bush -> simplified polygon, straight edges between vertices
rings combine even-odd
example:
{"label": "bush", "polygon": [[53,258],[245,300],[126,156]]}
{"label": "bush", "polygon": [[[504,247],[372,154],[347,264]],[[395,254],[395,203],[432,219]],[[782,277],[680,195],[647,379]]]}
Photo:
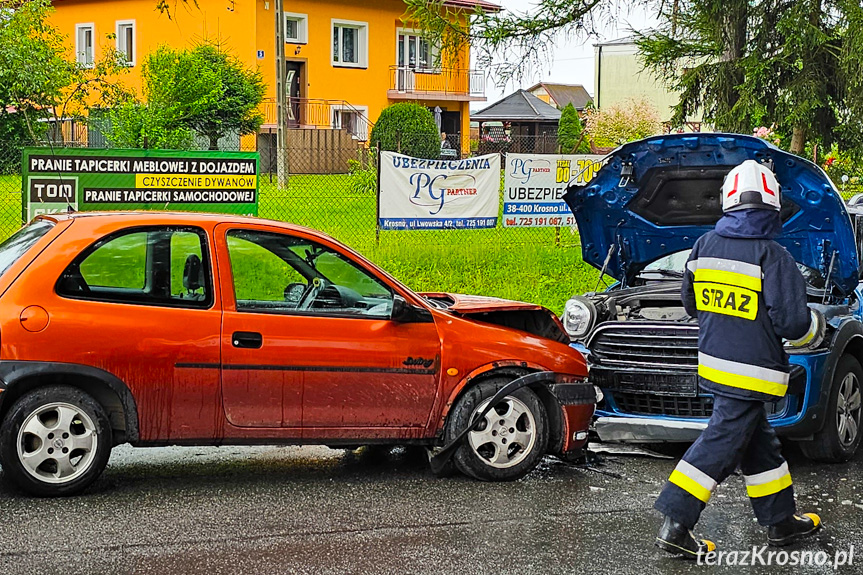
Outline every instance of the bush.
{"label": "bush", "polygon": [[440,154],[440,134],[434,120],[433,114],[426,108],[414,103],[396,103],[383,110],[373,128],[370,137],[370,143],[372,147],[380,145],[381,150],[397,152],[414,157],[429,159],[438,158]]}
{"label": "bush", "polygon": [[[856,192],[860,183],[863,178],[863,163],[854,155],[843,150],[839,150],[838,146],[834,144],[831,149],[821,160],[821,166],[833,182],[840,192],[847,192],[850,185],[851,190]],[[847,184],[841,180],[843,175],[849,178]]]}
{"label": "bush", "polygon": [[[0,174],[18,174],[21,169],[22,150],[24,146],[44,145],[42,139],[47,131],[47,122],[34,121],[40,116],[31,112],[33,119],[29,125],[23,113],[11,112],[0,109]],[[30,129],[31,125],[36,134],[31,133]]]}
{"label": "bush", "polygon": [[567,154],[576,153],[582,154],[590,152],[589,143],[587,140],[586,134],[582,135],[584,129],[580,118],[577,111],[570,102],[563,109],[559,120],[558,131],[558,141],[561,153]]}
{"label": "bush", "polygon": [[166,149],[192,149],[194,145],[194,134],[189,128],[173,123],[162,108],[154,108],[133,102],[127,102],[110,110],[108,114],[109,121],[105,133],[106,138],[112,147],[123,148]]}
{"label": "bush", "polygon": [[663,129],[659,113],[655,106],[645,99],[629,99],[600,109],[594,109],[587,112],[586,130],[595,145],[601,147],[612,147],[660,133]]}
{"label": "bush", "polygon": [[373,195],[377,193],[377,168],[374,155],[370,154],[367,160],[353,159],[348,159],[349,171],[351,178],[350,185],[351,191],[358,195]]}

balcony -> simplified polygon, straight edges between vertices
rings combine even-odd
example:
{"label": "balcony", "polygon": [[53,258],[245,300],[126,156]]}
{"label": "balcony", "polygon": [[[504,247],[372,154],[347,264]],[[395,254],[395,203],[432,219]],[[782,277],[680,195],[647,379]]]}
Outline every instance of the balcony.
{"label": "balcony", "polygon": [[391,66],[388,98],[392,100],[405,100],[428,99],[462,101],[485,101],[485,75],[482,71],[465,69],[445,68],[423,69],[401,66]]}
{"label": "balcony", "polygon": [[[357,140],[363,141],[367,140],[372,125],[367,116],[367,111],[363,109],[357,109],[345,101],[339,100],[289,98],[287,114],[287,127],[295,129],[341,129],[346,131]],[[264,116],[264,122],[260,129],[265,132],[272,132],[276,130],[278,123],[277,104],[275,100],[269,98],[261,103],[260,108]]]}

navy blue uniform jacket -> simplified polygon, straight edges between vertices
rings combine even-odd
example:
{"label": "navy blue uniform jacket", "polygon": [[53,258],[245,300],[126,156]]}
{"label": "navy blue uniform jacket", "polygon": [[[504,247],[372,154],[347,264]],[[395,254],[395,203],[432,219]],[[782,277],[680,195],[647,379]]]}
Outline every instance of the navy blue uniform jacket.
{"label": "navy blue uniform jacket", "polygon": [[692,249],[682,285],[682,299],[687,313],[699,320],[699,384],[705,391],[748,400],[775,401],[786,394],[789,370],[788,357],[783,348],[783,338],[790,340],[802,338],[810,328],[810,313],[807,305],[805,280],[788,251],[772,239],[782,230],[778,212],[760,209],[746,209],[725,214],[713,230],[699,238]]}

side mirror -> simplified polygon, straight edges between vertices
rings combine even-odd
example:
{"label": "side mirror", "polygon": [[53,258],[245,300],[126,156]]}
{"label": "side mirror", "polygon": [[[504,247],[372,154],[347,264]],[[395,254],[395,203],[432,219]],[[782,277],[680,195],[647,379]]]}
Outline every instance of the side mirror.
{"label": "side mirror", "polygon": [[394,293],[393,300],[391,318],[392,321],[401,323],[420,322],[429,322],[433,321],[431,314],[425,309],[411,305],[400,295]]}
{"label": "side mirror", "polygon": [[409,321],[411,307],[403,297],[397,294],[393,296],[391,319],[397,322],[405,322]]}

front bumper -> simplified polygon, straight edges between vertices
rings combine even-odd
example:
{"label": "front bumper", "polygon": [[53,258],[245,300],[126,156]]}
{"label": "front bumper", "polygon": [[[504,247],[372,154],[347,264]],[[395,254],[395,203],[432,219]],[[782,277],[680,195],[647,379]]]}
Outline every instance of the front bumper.
{"label": "front bumper", "polygon": [[561,407],[563,437],[561,447],[561,454],[570,454],[583,448],[588,440],[588,433],[591,421],[595,412],[596,405],[602,398],[602,391],[594,385],[584,382],[577,382],[573,383],[555,383],[548,386],[550,390],[557,400]]}
{"label": "front bumper", "polygon": [[707,426],[707,422],[697,422],[635,417],[598,417],[594,424],[594,428],[601,441],[606,442],[639,443],[692,442],[696,440]]}

